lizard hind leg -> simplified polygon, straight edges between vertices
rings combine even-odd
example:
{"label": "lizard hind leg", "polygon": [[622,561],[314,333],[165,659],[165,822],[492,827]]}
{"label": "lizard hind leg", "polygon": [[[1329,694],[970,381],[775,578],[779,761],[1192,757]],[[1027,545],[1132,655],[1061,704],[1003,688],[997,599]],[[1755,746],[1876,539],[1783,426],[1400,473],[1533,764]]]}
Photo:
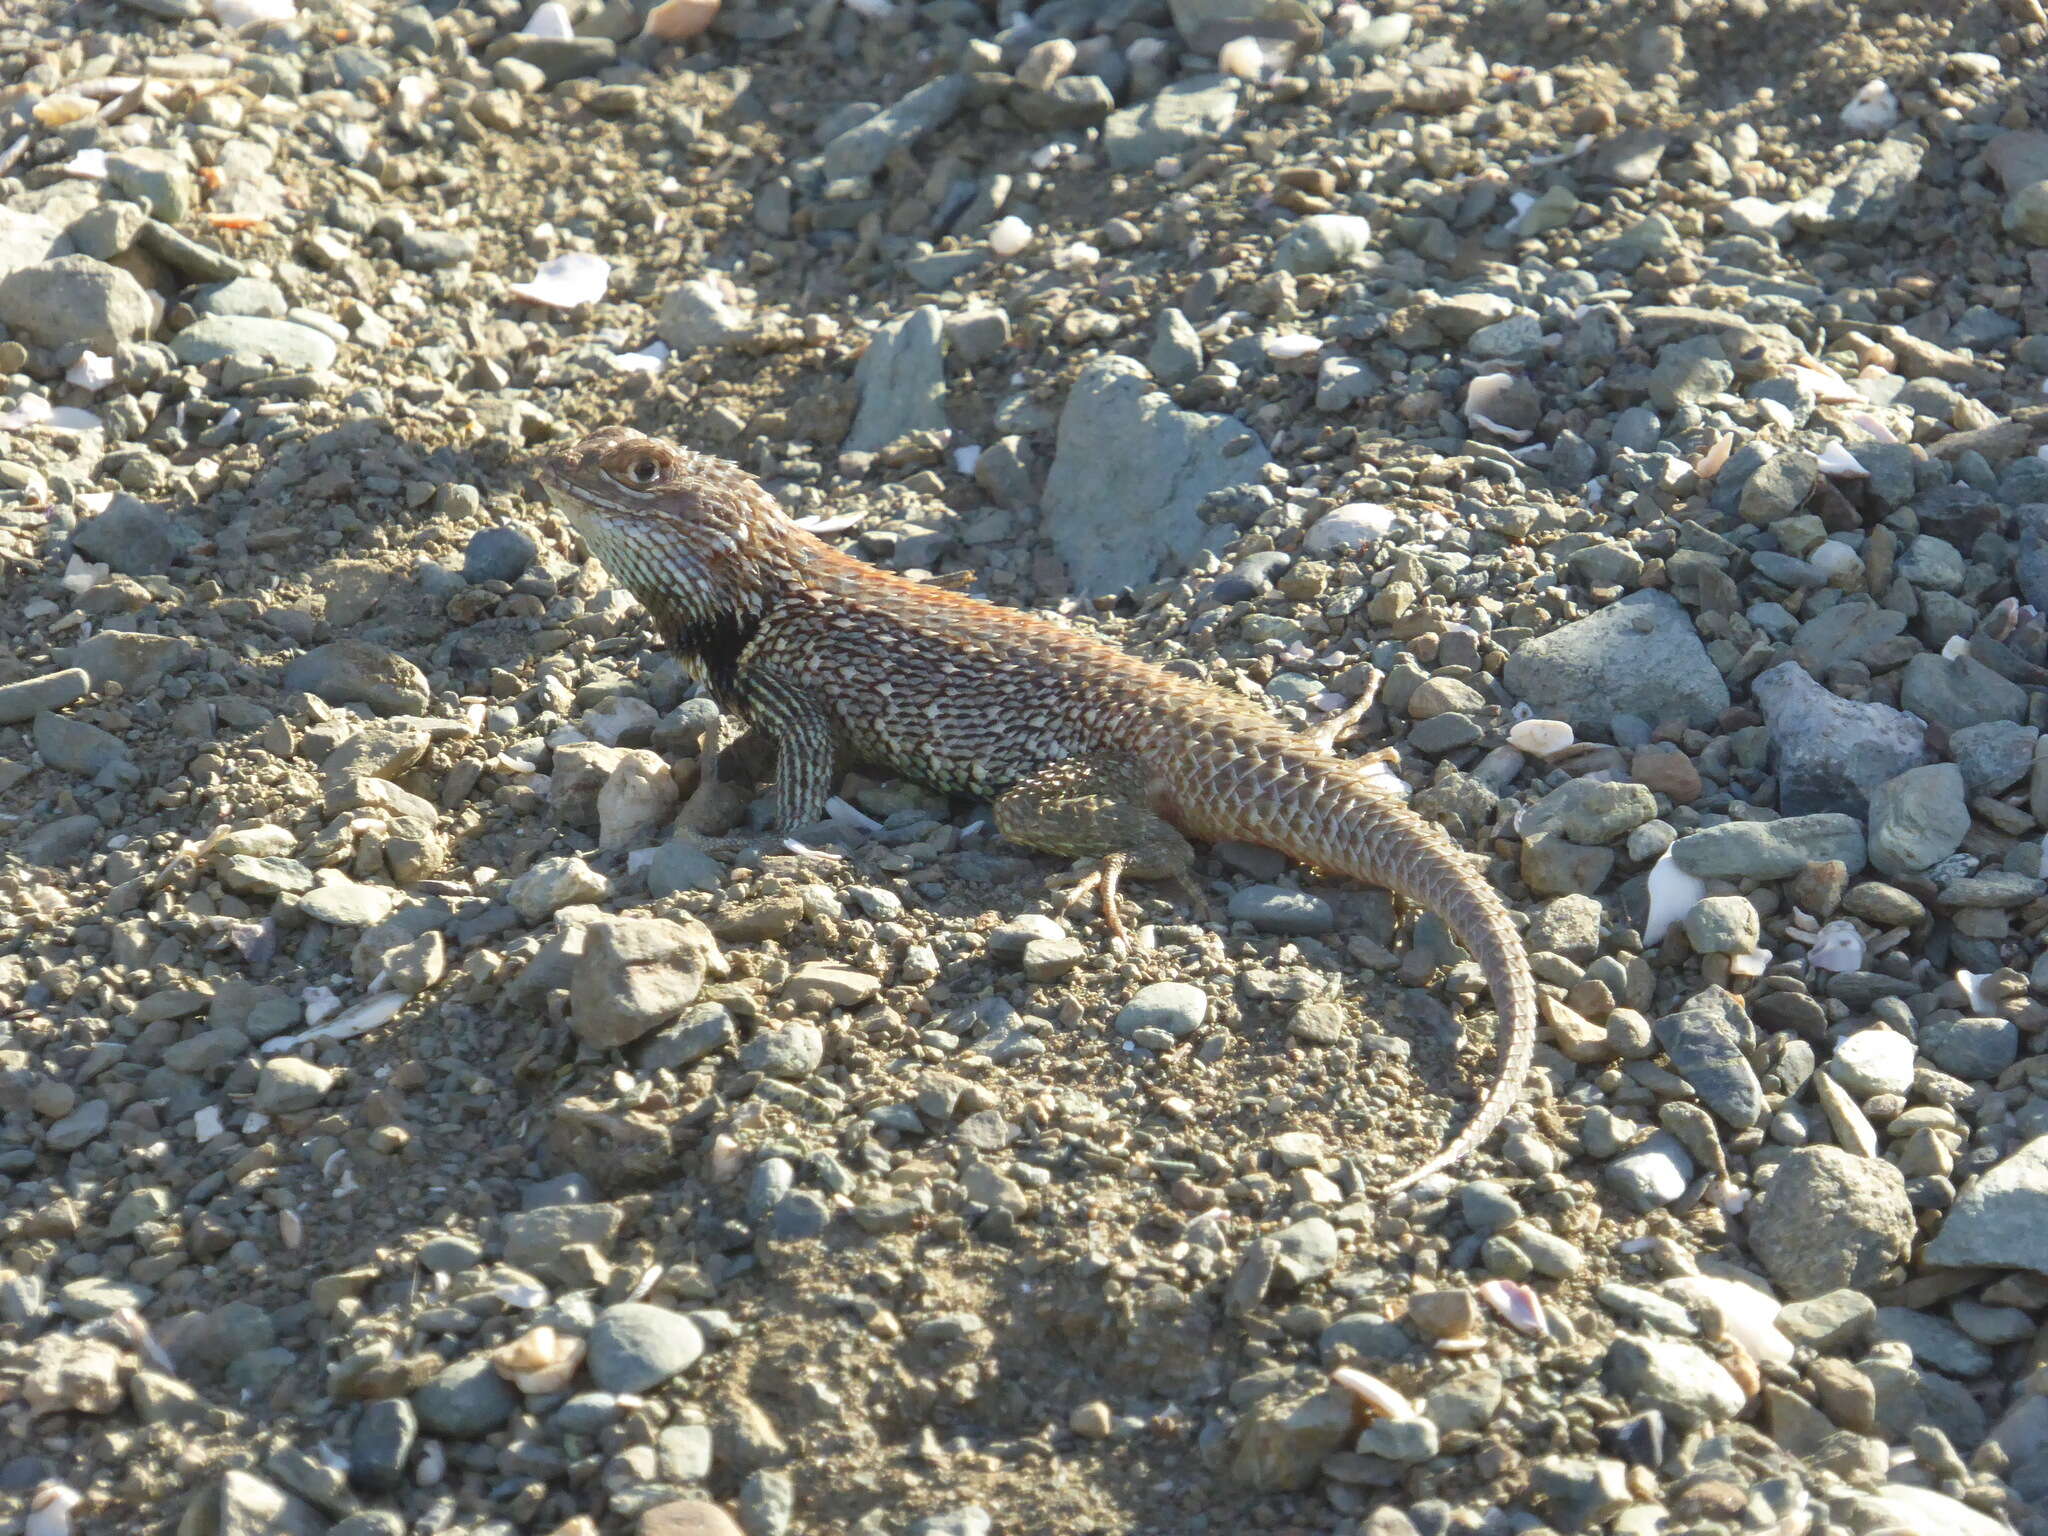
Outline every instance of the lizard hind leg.
{"label": "lizard hind leg", "polygon": [[1126,874],[1145,879],[1173,878],[1200,896],[1190,877],[1194,854],[1185,837],[1148,805],[1144,774],[1134,761],[1117,754],[1096,754],[1053,763],[1008,789],[994,804],[997,827],[1010,841],[1045,852],[1100,861],[1097,873],[1084,879],[1079,893],[1097,889],[1106,926],[1119,942],[1127,938],[1118,903],[1120,880]]}

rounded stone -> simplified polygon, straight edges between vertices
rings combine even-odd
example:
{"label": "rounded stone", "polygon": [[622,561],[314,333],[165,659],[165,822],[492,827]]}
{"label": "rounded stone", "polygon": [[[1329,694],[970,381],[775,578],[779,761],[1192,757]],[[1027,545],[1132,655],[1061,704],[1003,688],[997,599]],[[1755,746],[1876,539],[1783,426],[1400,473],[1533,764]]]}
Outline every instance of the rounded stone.
{"label": "rounded stone", "polygon": [[590,1334],[588,1344],[588,1369],[593,1382],[602,1390],[616,1393],[645,1392],[687,1369],[701,1357],[704,1349],[703,1335],[688,1318],[664,1308],[644,1303],[621,1303],[602,1312]]}

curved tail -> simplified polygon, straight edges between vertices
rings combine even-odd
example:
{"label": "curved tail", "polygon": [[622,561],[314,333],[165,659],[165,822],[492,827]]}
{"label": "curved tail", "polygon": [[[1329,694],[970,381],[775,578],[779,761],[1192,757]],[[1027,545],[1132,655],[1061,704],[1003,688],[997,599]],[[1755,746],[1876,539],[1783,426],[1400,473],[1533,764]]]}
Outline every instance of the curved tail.
{"label": "curved tail", "polygon": [[1256,752],[1258,792],[1237,800],[1236,831],[1302,861],[1384,887],[1438,914],[1484,971],[1495,1003],[1503,1041],[1501,1065],[1474,1118],[1439,1153],[1388,1186],[1391,1194],[1462,1161],[1489,1137],[1517,1102],[1533,1056],[1538,1028],[1537,995],[1525,948],[1504,901],[1439,827],[1373,785],[1355,765],[1310,751],[1271,747]]}

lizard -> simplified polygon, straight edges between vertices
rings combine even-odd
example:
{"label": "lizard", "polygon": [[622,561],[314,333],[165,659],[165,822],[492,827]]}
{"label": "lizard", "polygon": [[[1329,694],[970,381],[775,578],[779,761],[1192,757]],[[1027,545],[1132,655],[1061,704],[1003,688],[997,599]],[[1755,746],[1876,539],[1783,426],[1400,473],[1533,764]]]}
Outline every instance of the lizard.
{"label": "lizard", "polygon": [[1537,995],[1527,954],[1506,902],[1441,828],[1412,810],[1359,760],[1210,684],[1176,675],[1064,622],[985,602],[873,567],[799,527],[753,477],[732,463],[612,425],[543,457],[540,484],[605,570],[636,597],[685,668],[722,708],[774,740],[780,826],[787,830],[824,820],[841,763],[875,764],[938,790],[988,799],[1001,834],[1028,849],[1097,862],[1094,880],[1108,931],[1121,936],[1120,877],[1190,881],[1194,839],[1259,843],[1319,869],[1379,885],[1439,915],[1485,973],[1503,1037],[1500,1066],[1475,1115],[1440,1151],[1386,1187],[1390,1194],[1458,1164],[1484,1143],[1517,1102],[1537,1036]]}

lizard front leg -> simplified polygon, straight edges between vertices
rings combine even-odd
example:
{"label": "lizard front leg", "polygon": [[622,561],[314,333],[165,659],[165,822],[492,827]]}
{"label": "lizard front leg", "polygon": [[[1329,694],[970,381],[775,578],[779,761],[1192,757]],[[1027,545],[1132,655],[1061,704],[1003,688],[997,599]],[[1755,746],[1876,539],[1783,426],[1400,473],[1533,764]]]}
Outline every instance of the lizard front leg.
{"label": "lizard front leg", "polygon": [[833,719],[815,692],[809,692],[774,677],[756,677],[749,688],[746,702],[749,719],[772,737],[777,747],[778,826],[785,832],[823,820],[837,774],[838,744]]}
{"label": "lizard front leg", "polygon": [[1117,754],[1096,754],[1052,763],[1006,791],[994,802],[995,821],[1003,836],[1025,846],[1066,856],[1098,859],[1099,904],[1107,927],[1118,942],[1128,941],[1118,904],[1118,884],[1125,873],[1148,879],[1171,878],[1181,882],[1199,907],[1207,905],[1190,875],[1194,853],[1184,836],[1146,804],[1145,776],[1135,761]]}

